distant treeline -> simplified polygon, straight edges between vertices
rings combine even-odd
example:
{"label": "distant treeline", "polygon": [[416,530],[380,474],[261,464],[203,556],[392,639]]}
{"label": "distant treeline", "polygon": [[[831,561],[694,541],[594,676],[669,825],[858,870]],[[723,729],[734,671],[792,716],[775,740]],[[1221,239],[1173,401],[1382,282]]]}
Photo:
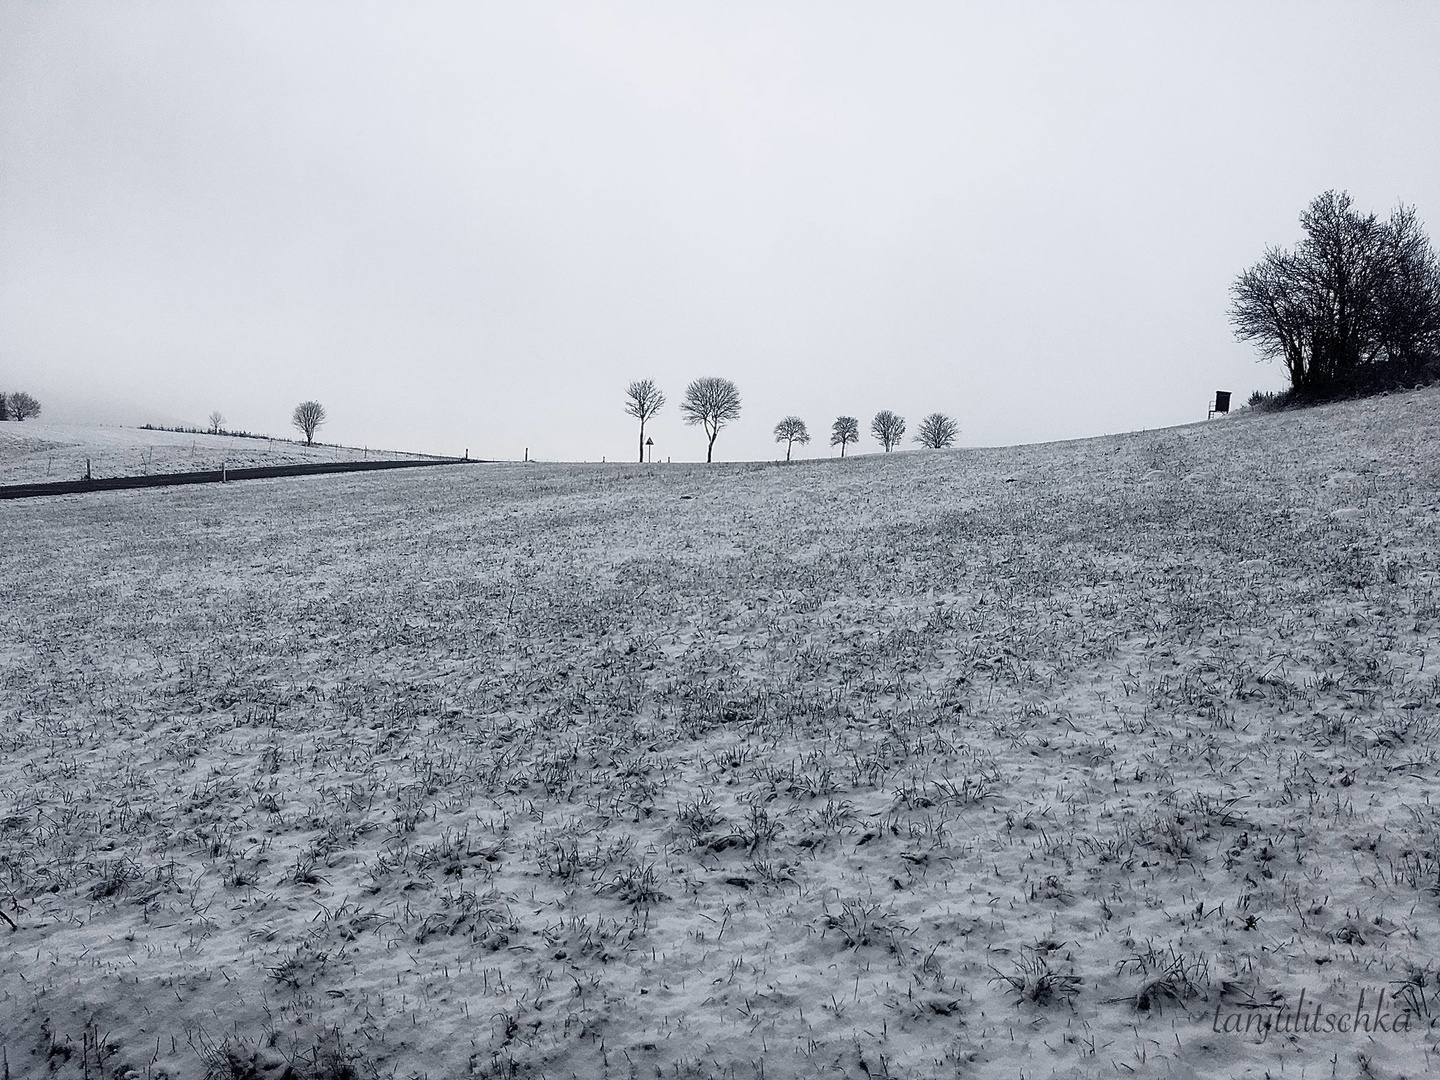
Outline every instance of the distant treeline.
{"label": "distant treeline", "polygon": [[272,441],[294,442],[296,440],[282,439],[277,440],[271,436],[239,430],[201,428],[189,426],[169,426],[146,423],[139,428],[143,430],[149,430],[202,435],[218,435]]}
{"label": "distant treeline", "polygon": [[170,426],[147,423],[139,426],[139,430],[159,431],[210,436],[216,435],[286,443],[293,445],[321,446],[339,450],[359,451],[370,454],[395,453],[419,459],[443,461],[451,459],[444,455],[426,454],[408,451],[393,451],[368,447],[358,448],[341,444],[328,444],[320,442],[302,443],[298,440],[223,428],[202,428],[182,425]]}

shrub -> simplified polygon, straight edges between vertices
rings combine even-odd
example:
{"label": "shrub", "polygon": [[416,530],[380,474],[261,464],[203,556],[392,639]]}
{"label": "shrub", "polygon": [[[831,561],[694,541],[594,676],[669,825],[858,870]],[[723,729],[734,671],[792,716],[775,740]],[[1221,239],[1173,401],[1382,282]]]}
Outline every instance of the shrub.
{"label": "shrub", "polygon": [[1247,403],[1249,408],[1258,412],[1267,412],[1283,410],[1291,403],[1291,392],[1287,390],[1267,392],[1256,390],[1251,395]]}

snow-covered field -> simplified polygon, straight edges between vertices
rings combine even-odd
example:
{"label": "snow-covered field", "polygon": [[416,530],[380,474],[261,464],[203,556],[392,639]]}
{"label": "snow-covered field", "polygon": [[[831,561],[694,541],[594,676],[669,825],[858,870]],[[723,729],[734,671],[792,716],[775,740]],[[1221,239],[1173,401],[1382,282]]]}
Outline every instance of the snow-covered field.
{"label": "snow-covered field", "polygon": [[[1440,1071],[1440,793],[1436,789],[1440,702],[1440,393],[1434,391],[1078,443],[747,466],[492,466],[100,494],[0,505],[0,913],[0,1039],[11,1077],[521,1076],[525,1077],[1386,1076]],[[1257,1031],[1262,1018],[1352,1019],[1362,990],[1368,1032]],[[1387,1030],[1373,1031],[1372,1008],[1383,990]]]}
{"label": "snow-covered field", "polygon": [[295,441],[188,433],[128,427],[67,425],[35,419],[0,424],[0,484],[79,480],[86,475],[87,460],[94,478],[210,470],[310,463],[326,461],[413,457],[418,455],[326,445],[307,446]]}

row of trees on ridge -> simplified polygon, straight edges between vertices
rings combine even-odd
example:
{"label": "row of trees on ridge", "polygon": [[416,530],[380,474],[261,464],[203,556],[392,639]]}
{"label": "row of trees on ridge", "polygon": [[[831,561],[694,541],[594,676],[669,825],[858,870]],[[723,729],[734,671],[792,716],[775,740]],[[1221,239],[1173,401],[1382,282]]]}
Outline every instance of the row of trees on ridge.
{"label": "row of trees on ridge", "polygon": [[[296,406],[292,415],[292,425],[304,436],[307,446],[312,445],[314,437],[320,426],[326,422],[327,416],[324,406],[317,401],[309,400]],[[226,417],[216,409],[208,417],[208,433],[217,435],[225,433]]]}
{"label": "row of trees on ridge", "polygon": [[[291,424],[304,436],[307,446],[313,444],[313,439],[320,426],[326,422],[327,416],[324,406],[317,401],[309,400],[297,405],[292,414]],[[219,410],[214,410],[209,415],[205,432],[214,435],[249,434],[227,431],[226,427],[227,419]],[[168,429],[191,431],[196,430],[191,428]]]}
{"label": "row of trees on ridge", "polygon": [[[707,464],[713,460],[713,448],[719,431],[741,415],[741,399],[737,388],[731,380],[715,377],[694,379],[687,387],[680,408],[685,424],[703,427],[707,440]],[[639,421],[639,461],[645,461],[646,441],[645,426],[667,402],[666,396],[652,378],[630,382],[626,392],[625,412]],[[938,449],[952,446],[959,434],[959,426],[954,419],[938,412],[927,415],[921,423],[914,440],[927,448]],[[881,410],[872,420],[870,431],[887,453],[899,446],[906,430],[906,419],[889,410]],[[777,424],[773,432],[775,441],[786,443],[786,460],[790,461],[794,445],[807,445],[811,439],[805,420],[789,414]],[[839,447],[843,458],[847,447],[860,439],[859,422],[855,417],[839,416],[832,426],[830,445]]]}

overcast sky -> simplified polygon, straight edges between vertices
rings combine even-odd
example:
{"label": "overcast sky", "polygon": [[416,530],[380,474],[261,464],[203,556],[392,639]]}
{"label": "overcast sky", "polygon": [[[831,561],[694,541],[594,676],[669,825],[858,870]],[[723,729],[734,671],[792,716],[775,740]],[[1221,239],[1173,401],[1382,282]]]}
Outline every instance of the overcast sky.
{"label": "overcast sky", "polygon": [[1325,188],[1347,188],[1363,210],[1415,203],[1433,238],[1440,232],[1440,4],[787,3],[451,4],[0,1],[0,387],[35,393],[49,418],[201,423],[216,408],[237,428],[285,435],[295,402],[316,397],[330,410],[327,440],[493,457],[616,460],[633,454],[633,423],[621,410],[626,382],[652,376],[671,398],[653,427],[657,456],[704,460],[704,435],[681,424],[677,405],[690,378],[722,374],[739,384],[745,414],[716,444],[719,460],[774,457],[771,428],[787,412],[806,418],[824,456],[832,419],[890,408],[917,422],[934,409],[957,417],[965,446],[1047,440],[1203,420],[1211,392],[1279,388],[1283,375],[1233,339],[1226,315],[1230,282],[1271,244],[1295,242],[1301,209]]}

